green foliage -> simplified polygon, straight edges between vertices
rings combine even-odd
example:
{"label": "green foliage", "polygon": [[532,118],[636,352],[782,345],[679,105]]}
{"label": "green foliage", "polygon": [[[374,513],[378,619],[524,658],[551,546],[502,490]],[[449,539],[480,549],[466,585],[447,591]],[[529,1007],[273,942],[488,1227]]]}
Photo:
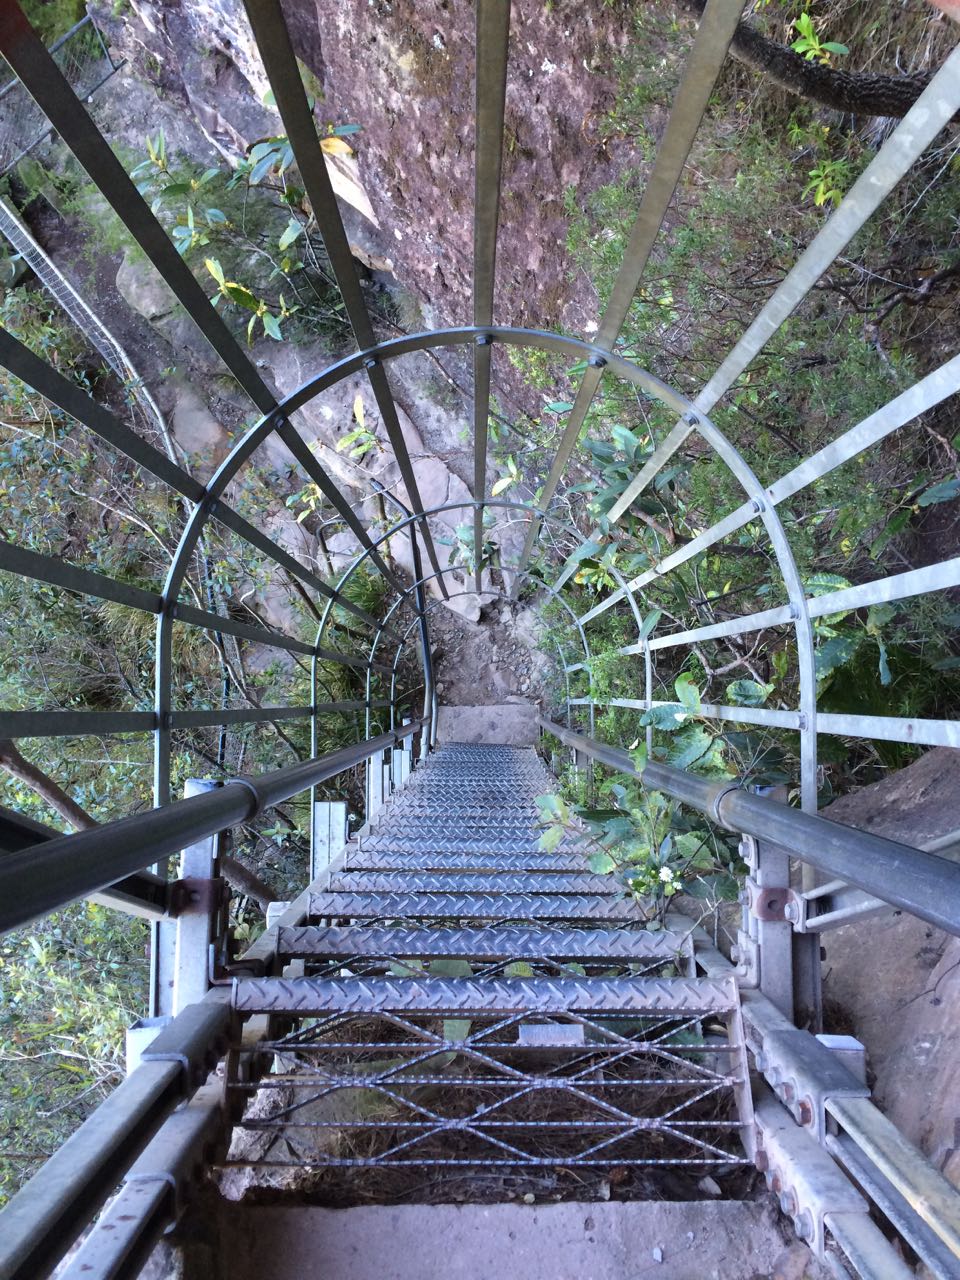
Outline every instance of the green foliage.
{"label": "green foliage", "polygon": [[145,1003],[148,976],[146,925],[99,906],[80,904],[46,918],[43,922],[0,939],[0,1204],[8,1197],[98,1104],[123,1076],[125,1028],[140,1015]]}
{"label": "green foliage", "polygon": [[86,0],[22,0],[21,7],[25,16],[34,28],[44,44],[48,46],[82,20],[86,13]]}
{"label": "green foliage", "polygon": [[832,56],[838,55],[842,56],[849,54],[849,49],[846,45],[833,41],[822,42],[809,13],[804,12],[793,22],[798,36],[790,47],[809,61],[816,61],[822,65],[829,65]]}
{"label": "green foliage", "polygon": [[678,803],[655,791],[643,788],[635,779],[618,774],[601,785],[600,795],[608,807],[570,806],[559,794],[538,797],[541,827],[540,848],[553,852],[566,835],[588,845],[590,866],[595,874],[615,876],[641,905],[649,928],[660,928],[672,897],[681,891],[703,897],[735,898],[738,886],[732,873],[738,866],[732,847],[699,820],[692,820],[682,812]]}

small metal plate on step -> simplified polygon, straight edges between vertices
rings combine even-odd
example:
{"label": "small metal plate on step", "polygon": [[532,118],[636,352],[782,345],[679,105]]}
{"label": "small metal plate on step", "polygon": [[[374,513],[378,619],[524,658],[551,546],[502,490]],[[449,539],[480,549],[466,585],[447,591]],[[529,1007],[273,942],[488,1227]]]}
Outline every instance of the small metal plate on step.
{"label": "small metal plate on step", "polygon": [[525,1046],[548,1047],[577,1047],[585,1044],[585,1029],[582,1023],[522,1023],[519,1029],[518,1043]]}

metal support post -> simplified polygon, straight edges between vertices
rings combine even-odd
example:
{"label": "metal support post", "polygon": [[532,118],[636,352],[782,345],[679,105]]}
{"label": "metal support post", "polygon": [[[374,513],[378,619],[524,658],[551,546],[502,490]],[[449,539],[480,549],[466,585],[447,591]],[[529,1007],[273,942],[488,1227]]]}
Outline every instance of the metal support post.
{"label": "metal support post", "polygon": [[[189,1005],[202,1000],[209,987],[209,951],[215,937],[215,920],[219,905],[217,864],[222,836],[211,835],[187,846],[180,856],[180,883],[184,888],[184,905],[176,916],[174,981],[172,1013],[176,1015]],[[215,790],[219,784],[210,779],[189,779],[185,784],[183,797],[188,798]]]}
{"label": "metal support post", "polygon": [[348,808],[346,801],[315,801],[313,805],[313,831],[310,879],[312,882],[345,847],[349,839]]}
{"label": "metal support post", "polygon": [[385,759],[386,749],[380,749],[369,756],[366,763],[366,823],[370,824],[375,820],[385,801],[384,786],[384,779],[386,766]]}
{"label": "metal support post", "polygon": [[[413,738],[406,738],[391,751],[391,785],[394,790],[404,785],[412,769],[413,757]],[[405,718],[404,724],[410,723]]]}

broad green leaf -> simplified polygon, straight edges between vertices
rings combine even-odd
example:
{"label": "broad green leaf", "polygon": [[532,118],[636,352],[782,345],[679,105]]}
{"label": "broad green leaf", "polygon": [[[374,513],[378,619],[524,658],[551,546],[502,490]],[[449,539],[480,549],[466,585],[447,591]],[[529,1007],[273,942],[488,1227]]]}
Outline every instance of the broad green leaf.
{"label": "broad green leaf", "polygon": [[590,869],[593,873],[603,875],[613,872],[616,868],[616,864],[609,854],[600,850],[591,854],[589,858],[589,863]]}
{"label": "broad green leaf", "polygon": [[709,752],[713,744],[713,737],[701,726],[689,726],[673,740],[666,762],[677,769],[688,769]]}
{"label": "broad green leaf", "polygon": [[504,492],[516,483],[515,478],[511,475],[506,475],[497,480],[491,488],[491,496],[495,497]]}
{"label": "broad green leaf", "polygon": [[762,705],[773,691],[775,685],[761,683],[751,679],[738,679],[727,686],[727,699],[736,705],[751,707],[757,707]]}
{"label": "broad green leaf", "polygon": [[304,230],[304,226],[297,218],[291,218],[278,243],[278,247],[280,251],[284,251],[289,248]]}
{"label": "broad green leaf", "polygon": [[272,338],[278,341],[282,340],[282,334],[280,325],[277,319],[267,311],[261,317],[265,332]]}
{"label": "broad green leaf", "polygon": [[255,312],[259,311],[259,303],[255,296],[245,287],[235,282],[225,282],[223,288],[228,297],[234,302],[247,309]]}
{"label": "broad green leaf", "polygon": [[808,595],[812,597],[817,597],[837,591],[848,588],[852,585],[848,579],[839,575],[827,573],[818,573],[805,578],[803,584]]}
{"label": "broad green leaf", "polygon": [[684,707],[676,704],[668,704],[654,707],[644,713],[641,719],[641,725],[669,731],[674,731],[688,719],[688,714]]}
{"label": "broad green leaf", "polygon": [[473,968],[468,960],[454,957],[442,957],[429,961],[429,975],[459,978],[473,976]]}
{"label": "broad green leaf", "polygon": [[565,414],[572,410],[573,406],[572,402],[561,400],[548,402],[544,407],[546,411],[555,414]]}
{"label": "broad green leaf", "polygon": [[844,636],[834,636],[819,646],[816,651],[816,675],[818,679],[823,679],[852,659],[859,645],[859,637]]}
{"label": "broad green leaf", "polygon": [[207,258],[204,265],[209,273],[219,285],[223,285],[225,281],[224,275],[219,260],[212,258]]}
{"label": "broad green leaf", "polygon": [[701,706],[701,700],[699,691],[691,675],[687,672],[682,672],[675,681],[675,691],[679,701],[690,716],[699,714]]}
{"label": "broad green leaf", "polygon": [[470,1034],[472,1023],[470,1019],[455,1018],[457,1019],[444,1019],[442,1025],[442,1036],[445,1041],[457,1043],[465,1041]]}
{"label": "broad green leaf", "polygon": [[940,482],[927,489],[917,500],[917,506],[925,507],[954,499],[960,494],[960,479],[952,478]]}
{"label": "broad green leaf", "polygon": [[539,838],[539,849],[546,852],[553,852],[559,845],[562,840],[564,832],[562,826],[558,825],[552,825],[542,832]]}

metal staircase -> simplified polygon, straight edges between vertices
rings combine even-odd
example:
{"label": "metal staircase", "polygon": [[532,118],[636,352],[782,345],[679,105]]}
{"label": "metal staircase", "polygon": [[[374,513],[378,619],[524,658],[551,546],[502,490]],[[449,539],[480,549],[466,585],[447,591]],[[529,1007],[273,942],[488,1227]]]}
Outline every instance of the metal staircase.
{"label": "metal staircase", "polygon": [[[734,978],[696,976],[690,933],[646,930],[644,914],[619,882],[589,872],[584,844],[569,840],[554,854],[539,851],[536,797],[557,787],[532,748],[451,743],[433,753],[381,813],[373,830],[352,844],[309,897],[309,924],[278,928],[275,951],[286,976],[237,979],[231,998],[237,1014],[270,1016],[250,1057],[261,1059],[255,1080],[240,1054],[228,1089],[251,1103],[233,1138],[232,1155],[245,1166],[399,1170],[418,1165],[489,1168],[674,1166],[701,1175],[749,1162],[737,1133],[750,1131],[752,1115],[738,993]],[[244,1131],[271,1137],[252,1148],[237,1135]]]}
{"label": "metal staircase", "polygon": [[[883,1280],[960,1276],[960,1193],[870,1099],[860,1046],[820,1034],[820,933],[886,904],[954,937],[960,935],[960,864],[927,849],[818,816],[818,738],[960,747],[958,720],[834,712],[819,705],[814,629],[819,619],[957,590],[960,556],[815,594],[799,573],[792,542],[810,487],[882,446],[960,389],[957,354],[777,477],[758,475],[711,414],[785,326],[806,298],[960,111],[960,49],[955,49],[779,282],[694,399],[663,383],[620,347],[622,323],[649,278],[648,264],[744,7],[743,0],[708,0],[607,304],[589,340],[499,322],[494,289],[499,216],[524,216],[500,197],[511,42],[508,0],[477,1],[474,268],[470,323],[380,341],[359,280],[281,0],[245,0],[245,10],[357,347],[282,399],[174,246],[19,5],[0,4],[0,55],[155,269],[257,412],[205,484],[58,367],[0,327],[0,363],[88,435],[125,457],[143,487],[183,515],[166,575],[131,579],[88,555],[0,539],[0,570],[64,595],[112,603],[137,633],[153,618],[153,706],[51,705],[49,689],[0,712],[0,738],[67,740],[152,735],[155,808],[115,797],[116,820],[66,836],[17,813],[0,814],[0,930],[11,930],[94,893],[154,922],[154,992],[140,1062],[7,1205],[0,1223],[0,1280],[109,1280],[155,1273],[150,1252],[172,1227],[188,1253],[211,1226],[220,1238],[185,1276],[435,1277],[641,1275],[643,1251],[665,1278],[775,1274],[746,1211],[721,1240],[687,1185],[657,1227],[631,1213],[643,1202],[605,1204],[591,1177],[675,1176],[762,1174],[793,1231],[836,1276]],[[472,521],[476,548],[522,516],[526,546],[508,562],[473,566],[495,589],[557,615],[564,696],[541,710],[540,729],[582,761],[626,775],[741,838],[743,922],[731,961],[685,921],[652,933],[627,895],[590,872],[585,844],[572,839],[550,855],[538,850],[535,796],[555,785],[532,750],[449,743],[439,748],[429,613],[456,589],[457,565],[439,561],[440,515]],[[586,599],[575,578],[595,539],[568,523],[564,476],[601,383],[649,400],[674,422],[605,516],[604,541],[668,463],[722,462],[737,493],[731,510],[722,485],[713,523],[629,580],[611,565],[614,589]],[[672,703],[675,673],[700,646],[777,629],[796,674],[796,705],[701,704],[702,719],[789,734],[800,808],[755,792],[748,782],[665,765],[641,716]],[[218,843],[266,811],[366,765],[368,829],[317,876],[337,824],[313,822],[310,885],[241,957],[234,956]],[[419,352],[458,352],[473,365],[474,498],[425,507],[391,387],[393,364]],[[526,352],[581,371],[556,449],[526,498],[488,483],[488,421],[495,357]],[[338,1220],[318,1242],[309,1225],[326,1212],[310,1198],[339,1185],[343,1204],[362,1178],[409,1178],[411,1168],[441,1179],[554,1177],[550,1196],[580,1216],[576,1232],[547,1225],[543,1206],[497,1205],[467,1241],[438,1203],[411,1224],[369,1195],[379,1228]],[[301,411],[356,376],[366,380],[399,469],[402,518],[367,524],[301,434]],[[236,501],[266,441],[281,442],[356,540],[356,557],[335,584]],[[219,637],[311,660],[309,691],[292,682],[283,705],[214,709],[188,701],[174,659],[185,637]],[[752,526],[779,578],[778,597],[717,620],[665,617],[645,589]],[[190,568],[207,535],[223,540],[265,583],[282,574],[295,581],[312,621],[291,635],[196,602]],[[183,733],[285,720],[311,727],[310,758],[234,778],[223,770],[179,799],[173,785],[194,767]],[[300,1216],[277,1220],[265,1204],[209,1199],[211,1180],[266,1178]],[[595,680],[597,620],[614,608],[627,625],[616,684]],[[647,736],[647,765],[608,739],[597,710],[629,711]],[[330,662],[366,672],[364,700],[326,701],[322,668]],[[373,616],[350,591],[365,570],[381,575],[391,602]],[[353,742],[324,752],[326,717],[363,715]],[[386,553],[393,538],[410,540],[413,580],[401,579]],[[620,1242],[603,1267],[591,1256],[595,1240]],[[392,6],[373,6],[378,36]],[[714,1210],[759,1208],[724,1198]],[[530,1243],[518,1270],[513,1238]]]}

